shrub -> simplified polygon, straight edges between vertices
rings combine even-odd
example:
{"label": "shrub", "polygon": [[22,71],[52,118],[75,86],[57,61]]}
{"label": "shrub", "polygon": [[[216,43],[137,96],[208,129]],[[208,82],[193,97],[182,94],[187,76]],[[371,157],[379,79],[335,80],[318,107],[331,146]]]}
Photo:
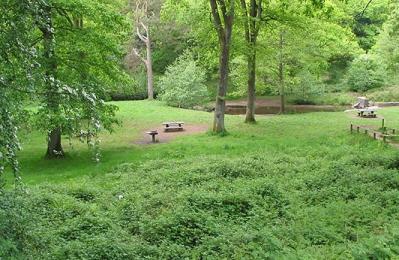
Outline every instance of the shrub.
{"label": "shrub", "polygon": [[148,98],[147,87],[147,77],[145,71],[139,71],[133,76],[130,82],[125,82],[117,87],[112,88],[107,90],[107,94],[109,99],[113,101],[136,100],[143,100]]}
{"label": "shrub", "polygon": [[291,82],[291,86],[286,86],[291,88],[291,94],[297,97],[293,101],[294,104],[301,105],[312,105],[316,104],[311,100],[316,97],[324,94],[324,87],[314,74],[307,70],[304,70],[297,75],[295,81]]}
{"label": "shrub", "polygon": [[183,108],[191,108],[202,103],[207,96],[207,89],[205,83],[205,74],[204,70],[200,68],[192,57],[190,53],[185,53],[176,60],[167,70],[164,76],[160,80],[159,86],[160,88],[160,99],[164,101],[171,106]]}
{"label": "shrub", "polygon": [[363,92],[372,89],[382,87],[384,84],[384,75],[382,65],[375,60],[373,56],[367,55],[362,55],[353,61],[349,69],[347,77],[347,83],[350,90],[358,92]]}
{"label": "shrub", "polygon": [[25,192],[6,191],[0,195],[0,259],[197,259],[201,258],[224,259],[319,259],[329,258],[388,259],[397,257],[399,253],[398,205],[399,195],[398,157],[396,151],[388,152],[376,157],[367,154],[344,156],[340,149],[339,155],[325,154],[321,151],[307,151],[306,147],[300,150],[266,151],[261,154],[214,155],[193,159],[162,159],[146,162],[139,166],[126,164],[116,168],[109,174],[95,178],[87,177],[74,184],[48,185],[32,187]]}
{"label": "shrub", "polygon": [[381,89],[373,90],[367,93],[367,97],[368,97],[372,100],[378,102],[395,102],[399,101],[399,86],[391,86],[393,87],[389,87]]}

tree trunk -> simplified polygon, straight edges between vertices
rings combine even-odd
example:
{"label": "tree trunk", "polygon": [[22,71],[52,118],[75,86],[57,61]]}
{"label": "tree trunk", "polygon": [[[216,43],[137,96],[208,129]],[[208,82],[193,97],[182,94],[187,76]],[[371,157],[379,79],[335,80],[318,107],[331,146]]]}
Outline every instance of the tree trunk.
{"label": "tree trunk", "polygon": [[284,41],[284,32],[280,32],[279,46],[280,50],[279,65],[279,72],[280,98],[280,113],[284,114],[285,112],[285,96],[284,69],[284,59],[283,55]]}
{"label": "tree trunk", "polygon": [[153,78],[152,57],[151,42],[151,41],[149,33],[148,32],[146,45],[147,53],[146,67],[147,73],[147,83],[148,99],[153,101],[154,97]]}
{"label": "tree trunk", "polygon": [[256,104],[255,106],[256,98],[256,90],[255,86],[256,78],[256,52],[254,48],[251,53],[248,56],[248,95],[247,104],[246,117],[245,122],[248,123],[252,123],[256,122],[255,118],[255,114]]}
{"label": "tree trunk", "polygon": [[[150,35],[149,24],[144,24],[143,20],[146,20],[143,18],[148,18],[148,1],[136,1],[135,15],[136,17],[136,34],[139,38],[146,46],[146,56],[142,57],[137,49],[133,48],[133,51],[136,56],[141,59],[144,64],[146,68],[147,78],[147,92],[149,101],[154,99],[153,73],[152,60],[151,38]],[[145,34],[141,34],[141,30],[144,30]]]}
{"label": "tree trunk", "polygon": [[[218,34],[218,38],[220,47],[219,62],[219,84],[217,92],[213,129],[214,133],[221,133],[225,132],[225,126],[224,122],[225,114],[225,100],[228,86],[229,64],[230,47],[231,43],[233,25],[234,17],[234,1],[216,0],[210,0],[210,4],[215,28]],[[218,5],[220,5],[220,12],[218,6]],[[223,18],[223,23],[221,18],[221,17]]]}
{"label": "tree trunk", "polygon": [[256,97],[256,56],[257,38],[259,33],[260,27],[260,22],[262,14],[262,0],[257,1],[255,0],[251,0],[249,6],[249,11],[246,0],[241,0],[241,6],[243,10],[244,18],[245,38],[249,49],[247,55],[248,77],[248,90],[247,105],[245,123],[255,123]]}
{"label": "tree trunk", "polygon": [[216,100],[215,113],[213,131],[217,133],[221,133],[225,131],[224,119],[225,117],[225,100],[227,89],[228,83],[229,61],[229,57],[230,47],[228,43],[222,43],[221,46],[222,50],[219,61],[219,84],[217,96]]}
{"label": "tree trunk", "polygon": [[46,156],[46,158],[52,159],[55,158],[60,158],[64,156],[64,154],[61,142],[61,130],[60,128],[56,128],[49,133],[48,138],[48,146]]}
{"label": "tree trunk", "polygon": [[[53,114],[57,114],[59,109],[59,105],[57,93],[58,89],[56,82],[57,67],[57,63],[55,53],[55,48],[54,44],[55,40],[52,21],[52,10],[50,6],[47,6],[44,10],[46,18],[46,22],[45,26],[41,28],[41,30],[43,37],[43,42],[45,65],[46,65],[45,69],[46,99],[45,101],[49,109]],[[48,147],[46,155],[47,158],[56,158],[63,157],[64,154],[61,143],[61,127],[57,126],[50,130],[48,136]]]}

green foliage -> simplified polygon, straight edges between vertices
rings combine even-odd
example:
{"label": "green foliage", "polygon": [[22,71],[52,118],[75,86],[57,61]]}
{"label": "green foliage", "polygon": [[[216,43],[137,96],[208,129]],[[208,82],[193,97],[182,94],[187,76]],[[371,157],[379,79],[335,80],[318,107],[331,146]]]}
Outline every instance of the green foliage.
{"label": "green foliage", "polygon": [[[55,161],[43,160],[41,148],[42,137],[35,130],[26,135],[25,148],[20,154],[24,180],[32,185],[26,186],[27,194],[7,191],[0,196],[0,250],[4,259],[15,257],[37,259],[48,258],[125,259],[140,258],[260,258],[270,257],[283,258],[337,258],[343,255],[347,258],[383,255],[393,258],[397,257],[398,193],[398,151],[361,135],[350,135],[348,131],[349,121],[358,120],[340,113],[315,113],[260,118],[256,125],[245,125],[240,117],[226,116],[232,128],[225,137],[204,134],[179,138],[168,144],[146,147],[131,145],[133,138],[141,138],[143,126],[149,128],[165,120],[176,118],[191,124],[206,124],[212,121],[212,114],[203,112],[168,107],[159,102],[119,102],[118,118],[122,119],[124,127],[117,128],[114,135],[105,135],[103,139],[104,160],[94,168],[86,157],[87,149],[77,142],[65,160]],[[387,108],[379,112],[390,126],[398,128],[398,108]],[[380,121],[358,119],[360,124],[380,125]]]}
{"label": "green foliage", "polygon": [[389,17],[387,21],[384,25],[381,34],[373,51],[378,57],[381,61],[386,67],[390,79],[389,83],[397,84],[399,81],[399,79],[397,75],[399,70],[399,49],[397,43],[399,39],[399,22],[398,24],[399,16],[399,3],[396,1],[392,1],[391,6],[391,12]]}
{"label": "green foliage", "polygon": [[[1,28],[0,46],[1,50],[0,65],[1,70],[0,83],[2,90],[0,94],[1,114],[2,119],[0,145],[0,173],[8,161],[16,171],[17,165],[15,157],[18,146],[17,130],[20,122],[30,122],[24,115],[22,105],[25,100],[38,101],[40,105],[35,114],[35,127],[41,128],[46,135],[55,129],[60,129],[63,135],[85,137],[88,144],[94,148],[95,159],[98,160],[98,134],[102,129],[112,130],[112,125],[117,121],[113,118],[116,107],[107,104],[102,100],[105,96],[105,88],[128,81],[120,65],[123,52],[122,45],[125,38],[128,25],[124,17],[119,14],[117,4],[111,4],[107,1],[67,1],[57,0],[35,1],[22,1],[8,0],[1,3]],[[19,16],[22,12],[24,16],[22,20]]]}
{"label": "green foliage", "polygon": [[376,58],[370,55],[362,55],[355,59],[352,63],[347,76],[347,83],[350,90],[359,92],[363,92],[372,89],[382,87],[384,84],[385,74],[384,76],[382,64],[376,60]]}
{"label": "green foliage", "polygon": [[16,180],[19,168],[16,156],[19,147],[18,128],[21,122],[26,120],[23,105],[24,100],[35,95],[34,88],[38,76],[32,73],[38,66],[37,59],[37,51],[30,45],[34,37],[29,33],[32,29],[34,20],[30,15],[22,16],[20,14],[28,14],[35,4],[30,1],[25,1],[5,0],[0,3],[0,73],[0,190],[2,186],[2,177],[5,167],[9,166],[13,169]]}
{"label": "green foliage", "polygon": [[160,99],[166,102],[168,105],[183,108],[191,108],[203,102],[207,96],[207,89],[205,85],[205,72],[197,64],[193,58],[191,53],[187,52],[178,58],[167,70],[164,76],[160,80],[159,84],[160,90]]}
{"label": "green foliage", "polygon": [[399,99],[399,87],[397,86],[390,86],[392,87],[387,87],[380,89],[370,91],[366,93],[366,96],[372,100],[378,102],[397,102]]}
{"label": "green foliage", "polygon": [[43,66],[40,72],[46,75],[38,91],[43,92],[44,96],[40,97],[42,103],[36,116],[36,125],[47,133],[59,127],[63,135],[85,137],[89,145],[95,148],[95,159],[99,161],[97,147],[99,142],[97,138],[100,131],[104,129],[112,131],[112,126],[115,122],[114,115],[115,107],[105,104],[102,99],[105,95],[105,88],[122,82],[124,75],[119,63],[123,54],[121,46],[125,38],[128,25],[124,17],[119,14],[116,7],[105,1],[48,1],[40,2],[36,12],[38,26],[37,33],[41,33],[44,40],[37,45]]}
{"label": "green foliage", "polygon": [[[363,11],[365,7],[359,9],[359,3],[355,3],[358,1],[353,1],[350,5],[352,9],[353,15],[353,21],[352,30],[357,37],[359,44],[364,50],[369,51],[376,43],[381,29],[383,25],[387,18],[388,11],[389,5],[389,1],[385,0],[379,0],[381,1],[376,1],[370,4],[364,12]],[[360,9],[363,13],[359,13]]]}
{"label": "green foliage", "polygon": [[[247,91],[247,79],[248,81],[247,63],[245,57],[246,56],[236,56],[231,62],[231,68],[230,77],[231,81],[230,88],[228,94],[230,98],[242,97],[246,95]],[[257,88],[258,92],[263,94],[263,89],[260,84],[257,84]]]}
{"label": "green foliage", "polygon": [[113,101],[132,100],[143,100],[148,98],[147,83],[147,78],[145,70],[139,70],[134,73],[134,79],[133,77],[127,85],[123,83],[116,86],[112,87],[106,89],[107,98]]}
{"label": "green foliage", "polygon": [[322,83],[312,74],[308,71],[301,71],[296,78],[295,83],[291,88],[291,93],[296,97],[297,97],[294,103],[299,104],[312,104],[312,99],[318,96],[322,96],[324,93],[324,87]]}
{"label": "green foliage", "polygon": [[166,159],[154,160],[138,167],[131,164],[121,165],[105,176],[95,179],[89,179],[74,185],[48,185],[30,189],[29,194],[19,193],[8,193],[0,199],[0,257],[45,258],[127,259],[136,258],[198,258],[202,257],[239,259],[272,257],[287,258],[295,256],[299,258],[335,257],[344,254],[348,257],[374,257],[391,258],[399,254],[397,246],[399,234],[396,228],[399,213],[397,205],[399,182],[395,169],[389,168],[397,158],[393,153],[369,157],[362,155],[352,155],[329,161],[313,152],[294,150],[289,152],[299,154],[294,157],[283,152],[271,152],[261,155],[257,153],[231,157],[224,156],[181,159]]}
{"label": "green foliage", "polygon": [[329,105],[346,106],[350,106],[354,104],[356,100],[356,95],[352,93],[344,92],[335,92],[333,93],[324,93],[323,95],[313,96],[310,100],[313,104],[318,105]]}

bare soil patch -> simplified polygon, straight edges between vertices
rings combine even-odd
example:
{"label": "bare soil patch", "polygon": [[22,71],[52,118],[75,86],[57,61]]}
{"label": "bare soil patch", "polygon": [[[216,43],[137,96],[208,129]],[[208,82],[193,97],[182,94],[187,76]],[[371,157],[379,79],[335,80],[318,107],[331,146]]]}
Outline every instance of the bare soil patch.
{"label": "bare soil patch", "polygon": [[204,133],[209,129],[209,125],[200,124],[185,124],[184,127],[183,131],[170,131],[166,132],[164,131],[164,127],[162,125],[153,127],[149,129],[143,130],[141,135],[139,139],[134,142],[135,144],[144,145],[148,145],[153,144],[155,143],[152,143],[151,137],[147,132],[156,130],[158,133],[157,137],[156,135],[157,143],[154,144],[160,143],[166,143],[171,141],[180,136],[184,136],[202,133]]}

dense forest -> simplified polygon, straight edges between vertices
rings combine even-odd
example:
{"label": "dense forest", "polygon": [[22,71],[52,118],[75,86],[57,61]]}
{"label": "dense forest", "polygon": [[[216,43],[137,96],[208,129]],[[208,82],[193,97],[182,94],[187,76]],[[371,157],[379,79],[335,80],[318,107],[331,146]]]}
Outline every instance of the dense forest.
{"label": "dense forest", "polygon": [[[0,0],[0,259],[117,259],[150,258],[305,258],[330,258],[385,259],[399,255],[399,235],[393,231],[398,196],[397,153],[393,148],[375,146],[363,139],[354,141],[341,132],[347,127],[342,114],[331,113],[332,123],[326,114],[290,117],[286,106],[333,106],[338,109],[347,108],[360,96],[366,96],[374,102],[399,102],[399,0]],[[192,138],[181,146],[170,144],[176,152],[164,148],[134,149],[134,159],[130,154],[132,141],[126,141],[131,131],[142,131],[172,118],[210,128],[201,143]],[[339,208],[363,207],[353,214],[361,215],[343,235],[324,222],[309,223],[303,215],[315,213],[320,219],[338,209],[332,225],[338,227],[349,212]],[[277,102],[280,117],[267,121],[256,112],[258,100]],[[245,103],[245,115],[233,118],[226,115],[226,102]],[[381,226],[365,221],[367,203],[378,206],[369,210],[379,215]],[[329,149],[322,141],[326,138],[309,125],[317,127],[333,136]],[[117,205],[114,198],[122,194],[126,190],[130,204]],[[396,124],[397,110],[388,110],[381,113]],[[66,171],[74,165],[73,174],[81,176],[71,182]],[[365,161],[353,155],[357,149],[367,153]],[[340,205],[358,197],[362,199],[360,204]],[[337,172],[354,173],[351,178],[338,176]],[[59,243],[67,243],[65,249],[49,241],[54,238]],[[389,194],[372,184],[381,182]],[[108,245],[107,236],[115,240],[115,247]],[[102,177],[90,179],[92,169]],[[174,166],[188,176],[183,177],[174,171]],[[354,246],[346,252],[344,240]],[[46,172],[52,173],[38,181],[40,174]],[[194,160],[196,155],[204,156],[203,162]],[[328,128],[334,125],[340,129],[333,133]],[[165,181],[154,175],[165,173]],[[233,195],[222,185],[236,190]],[[246,157],[238,156],[238,146]],[[26,180],[42,186],[27,185]],[[371,153],[380,153],[376,160]],[[302,189],[303,198],[296,193]],[[65,181],[66,186],[55,186]]]}

